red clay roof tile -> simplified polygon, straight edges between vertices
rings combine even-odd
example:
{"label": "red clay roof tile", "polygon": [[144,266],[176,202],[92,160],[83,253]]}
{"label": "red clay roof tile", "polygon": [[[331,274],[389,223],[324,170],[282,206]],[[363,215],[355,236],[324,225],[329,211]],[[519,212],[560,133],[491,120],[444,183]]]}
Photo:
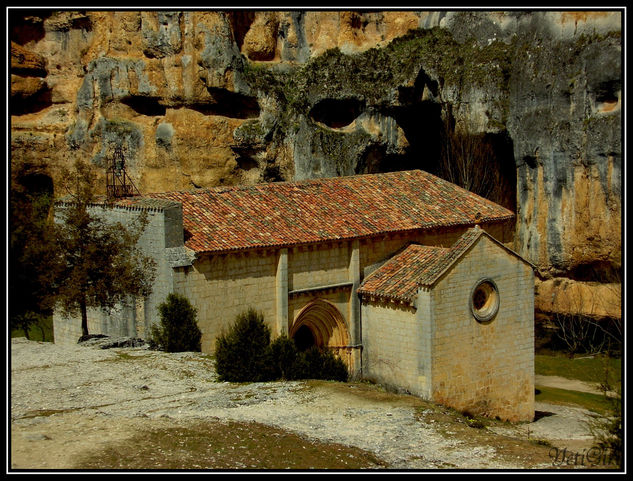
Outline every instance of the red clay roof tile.
{"label": "red clay roof tile", "polygon": [[333,240],[359,238],[399,231],[421,230],[450,225],[471,225],[477,222],[501,221],[513,218],[513,212],[426,172],[416,170],[376,174],[241,186],[211,188],[203,190],[149,194],[144,197],[182,202],[184,227],[190,235],[185,245],[196,252],[221,252],[242,249],[288,246]]}
{"label": "red clay roof tile", "polygon": [[408,246],[367,277],[358,290],[360,294],[412,303],[420,287],[433,285],[438,278],[458,259],[465,253],[484,232],[477,226],[466,231],[450,248],[446,248],[413,244]]}

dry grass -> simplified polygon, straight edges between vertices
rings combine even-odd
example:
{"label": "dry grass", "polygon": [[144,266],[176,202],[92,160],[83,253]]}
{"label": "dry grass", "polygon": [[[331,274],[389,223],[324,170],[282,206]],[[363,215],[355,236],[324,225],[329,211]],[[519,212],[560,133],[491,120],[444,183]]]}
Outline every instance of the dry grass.
{"label": "dry grass", "polygon": [[118,470],[259,470],[314,469],[347,470],[379,468],[384,467],[384,463],[373,455],[363,450],[342,445],[316,442],[283,430],[256,423],[214,421],[198,422],[195,427],[180,425],[173,427],[151,427],[124,442],[100,451],[94,452],[77,463],[77,469]]}

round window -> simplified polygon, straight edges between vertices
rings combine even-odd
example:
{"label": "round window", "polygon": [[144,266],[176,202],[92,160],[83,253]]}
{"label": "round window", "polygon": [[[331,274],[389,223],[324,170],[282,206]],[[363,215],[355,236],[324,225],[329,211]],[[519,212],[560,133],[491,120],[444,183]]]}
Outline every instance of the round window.
{"label": "round window", "polygon": [[470,307],[473,314],[477,321],[482,322],[487,322],[492,320],[497,313],[499,306],[499,294],[496,284],[490,279],[483,279],[478,282],[472,291],[470,299]]}

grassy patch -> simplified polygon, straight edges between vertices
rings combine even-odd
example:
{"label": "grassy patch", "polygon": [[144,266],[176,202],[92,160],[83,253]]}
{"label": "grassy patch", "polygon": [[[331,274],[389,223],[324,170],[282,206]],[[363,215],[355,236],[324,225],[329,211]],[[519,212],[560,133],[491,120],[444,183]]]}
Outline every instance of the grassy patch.
{"label": "grassy patch", "polygon": [[78,462],[77,468],[82,469],[292,469],[356,469],[384,467],[384,463],[369,452],[338,444],[331,444],[312,441],[282,430],[255,423],[227,422],[199,422],[195,427],[151,428],[123,442],[99,452],[95,452]]}
{"label": "grassy patch", "polygon": [[131,355],[125,352],[118,351],[114,351],[117,357],[113,358],[104,359],[95,361],[96,362],[102,362],[106,363],[110,362],[131,361],[141,359],[146,357],[142,355],[134,356],[136,355]]}
{"label": "grassy patch", "polygon": [[535,373],[539,375],[558,376],[571,379],[575,379],[587,382],[602,383],[605,381],[605,372],[608,368],[609,375],[608,379],[612,386],[620,384],[621,376],[621,360],[602,356],[570,358],[566,356],[559,356],[541,355],[537,354],[535,357]]}
{"label": "grassy patch", "polygon": [[609,401],[602,395],[562,389],[550,387],[536,386],[537,392],[534,399],[538,402],[546,402],[556,404],[579,406],[592,411],[602,414],[606,413],[610,408]]}
{"label": "grassy patch", "polygon": [[[54,342],[53,329],[53,322],[52,317],[46,317],[39,322],[31,325],[29,328],[28,339],[32,341],[45,342]],[[11,329],[11,337],[27,337],[22,329]]]}

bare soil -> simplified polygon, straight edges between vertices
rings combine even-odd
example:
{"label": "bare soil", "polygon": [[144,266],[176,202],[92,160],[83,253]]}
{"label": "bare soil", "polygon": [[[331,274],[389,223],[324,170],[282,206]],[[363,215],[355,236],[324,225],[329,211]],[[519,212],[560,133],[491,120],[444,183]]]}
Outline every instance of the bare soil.
{"label": "bare soil", "polygon": [[302,381],[236,384],[217,381],[212,357],[199,353],[163,353],[142,347],[102,349],[97,345],[60,345],[15,338],[11,341],[10,440],[10,470],[200,469],[231,470],[385,469],[408,470],[433,469],[517,469],[588,468],[587,463],[556,466],[551,456],[556,448],[584,453],[593,443],[585,423],[588,412],[579,408],[537,403],[537,418],[534,422],[513,424],[493,420],[468,418],[456,412],[409,395],[390,393],[378,386],[366,383],[342,383],[319,381]]}

